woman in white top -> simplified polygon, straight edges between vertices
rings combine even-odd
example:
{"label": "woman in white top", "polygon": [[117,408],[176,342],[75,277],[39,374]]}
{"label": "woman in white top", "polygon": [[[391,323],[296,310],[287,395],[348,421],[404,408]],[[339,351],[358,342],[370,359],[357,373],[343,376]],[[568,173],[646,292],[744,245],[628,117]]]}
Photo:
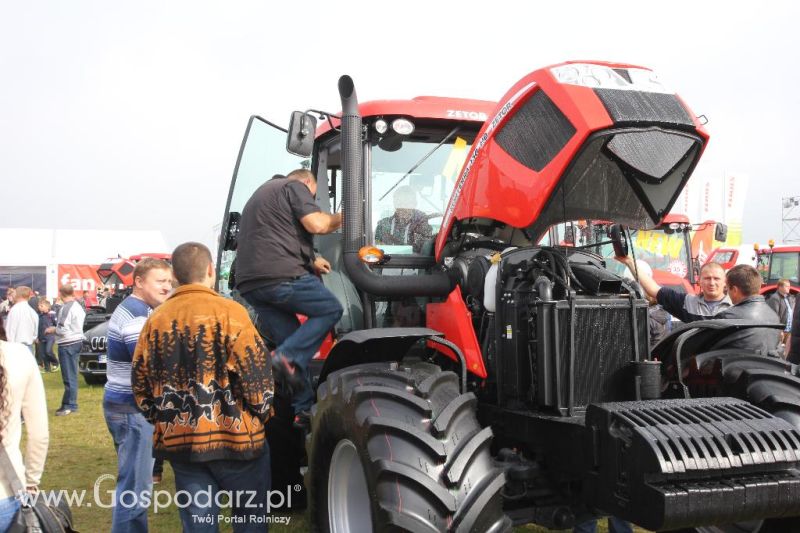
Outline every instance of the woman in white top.
{"label": "woman in white top", "polygon": [[[0,441],[15,468],[17,475],[25,484],[29,492],[37,491],[44,466],[49,442],[48,417],[43,382],[35,359],[31,357],[28,349],[23,344],[6,342],[5,330],[0,318]],[[6,472],[0,472],[0,532],[5,532],[9,527],[19,507],[19,503],[12,491]],[[24,461],[20,448],[22,425],[22,416],[26,423],[27,440]]]}

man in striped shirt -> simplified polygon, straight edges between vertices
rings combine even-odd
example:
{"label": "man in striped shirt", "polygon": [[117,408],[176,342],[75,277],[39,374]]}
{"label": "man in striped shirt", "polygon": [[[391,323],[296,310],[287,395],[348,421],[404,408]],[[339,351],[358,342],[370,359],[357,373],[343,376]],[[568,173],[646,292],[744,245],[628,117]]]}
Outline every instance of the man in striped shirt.
{"label": "man in striped shirt", "polygon": [[[131,293],[115,310],[109,322],[107,337],[107,382],[105,386],[103,406],[107,426],[113,438],[118,457],[118,471],[115,504],[112,517],[112,532],[147,532],[147,507],[142,505],[142,493],[151,493],[153,460],[152,451],[153,427],[138,409],[134,400],[131,384],[132,357],[142,328],[153,309],[165,301],[172,289],[172,274],[170,265],[162,260],[147,258],[137,263],[133,273],[134,285]],[[131,503],[132,498],[121,496],[126,491],[136,493],[138,502]]]}

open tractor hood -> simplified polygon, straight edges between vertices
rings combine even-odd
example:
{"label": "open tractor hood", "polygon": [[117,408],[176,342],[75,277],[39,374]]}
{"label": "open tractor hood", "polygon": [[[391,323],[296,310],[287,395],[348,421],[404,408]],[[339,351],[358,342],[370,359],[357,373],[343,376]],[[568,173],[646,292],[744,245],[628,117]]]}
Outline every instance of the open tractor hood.
{"label": "open tractor hood", "polygon": [[479,218],[491,219],[519,228],[526,228],[531,235],[541,234],[549,225],[566,220],[585,219],[611,220],[639,228],[655,226],[671,208],[690,176],[708,140],[708,134],[677,95],[663,86],[651,70],[631,65],[596,62],[569,62],[535,71],[518,82],[502,99],[482,129],[462,170],[446,213],[436,247],[438,257],[452,227],[460,220]]}

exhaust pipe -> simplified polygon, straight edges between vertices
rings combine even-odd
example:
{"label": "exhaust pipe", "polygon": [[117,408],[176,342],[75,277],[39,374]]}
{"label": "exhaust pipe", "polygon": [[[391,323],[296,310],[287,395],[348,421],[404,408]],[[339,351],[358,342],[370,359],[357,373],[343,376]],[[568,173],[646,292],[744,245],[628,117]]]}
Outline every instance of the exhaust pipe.
{"label": "exhaust pipe", "polygon": [[364,245],[365,229],[364,205],[365,193],[362,172],[363,165],[362,152],[362,123],[358,108],[358,102],[352,77],[345,75],[339,78],[338,87],[342,107],[341,134],[342,144],[341,148],[343,187],[343,202],[344,210],[343,227],[344,249],[343,260],[346,271],[357,288],[371,295],[387,297],[422,296],[446,296],[455,288],[455,281],[444,270],[428,274],[401,276],[384,276],[376,274],[361,261],[358,255],[359,249]]}

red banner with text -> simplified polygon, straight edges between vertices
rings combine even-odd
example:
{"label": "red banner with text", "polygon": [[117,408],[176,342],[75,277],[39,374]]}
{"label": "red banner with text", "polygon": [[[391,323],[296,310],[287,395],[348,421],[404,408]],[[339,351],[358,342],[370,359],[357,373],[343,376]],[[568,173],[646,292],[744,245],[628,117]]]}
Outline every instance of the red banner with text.
{"label": "red banner with text", "polygon": [[97,272],[99,265],[70,265],[58,264],[58,281],[59,285],[70,284],[75,291],[75,295],[78,299],[83,296],[84,291],[88,292],[88,296],[93,300],[96,299],[97,289],[101,282]]}

